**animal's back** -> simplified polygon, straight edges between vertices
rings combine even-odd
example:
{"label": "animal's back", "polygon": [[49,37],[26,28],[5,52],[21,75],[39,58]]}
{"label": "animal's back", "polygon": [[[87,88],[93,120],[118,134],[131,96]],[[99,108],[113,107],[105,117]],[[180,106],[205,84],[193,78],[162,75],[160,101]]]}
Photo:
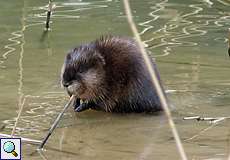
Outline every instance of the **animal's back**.
{"label": "animal's back", "polygon": [[[106,63],[105,69],[106,71],[106,79],[109,85],[108,89],[111,97],[112,97],[115,105],[111,110],[113,112],[142,112],[157,111],[161,110],[161,106],[155,89],[152,84],[151,79],[140,51],[135,41],[131,39],[127,38],[113,37],[107,37],[96,41],[96,48],[104,55]],[[156,66],[154,61],[152,61],[152,65],[153,69],[157,71]],[[160,82],[159,73],[158,78]]]}

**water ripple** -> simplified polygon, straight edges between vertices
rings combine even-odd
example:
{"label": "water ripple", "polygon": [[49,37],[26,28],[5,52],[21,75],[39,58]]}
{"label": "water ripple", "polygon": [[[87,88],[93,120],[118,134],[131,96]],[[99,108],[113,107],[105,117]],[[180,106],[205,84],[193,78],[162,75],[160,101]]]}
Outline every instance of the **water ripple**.
{"label": "water ripple", "polygon": [[[82,11],[94,9],[98,9],[108,7],[107,3],[111,2],[113,0],[107,0],[103,1],[85,2],[58,2],[53,5],[55,5],[55,9],[52,15],[52,19],[73,19],[80,18],[80,12]],[[45,6],[27,7],[26,10],[28,12],[32,12],[32,13],[28,13],[25,18],[25,20],[27,23],[27,25],[25,25],[25,30],[27,30],[32,27],[35,26],[40,25],[44,25],[46,21],[46,12],[48,8],[48,5],[43,5]],[[17,31],[12,32],[10,38],[8,38],[9,43],[3,47],[7,50],[7,51],[3,53],[0,59],[0,68],[5,68],[7,67],[3,64],[8,58],[9,55],[15,52],[16,52],[16,47],[22,43],[20,39],[18,38],[21,38],[23,34],[21,30],[17,30]],[[78,13],[78,16],[73,14]],[[34,13],[35,12],[41,12],[39,13]]]}
{"label": "water ripple", "polygon": [[[230,21],[230,15],[223,15],[219,14],[214,6],[214,2],[209,0],[204,0],[203,3],[191,4],[187,5],[183,4],[170,3],[166,0],[154,5],[150,7],[150,11],[148,15],[152,18],[138,24],[143,28],[140,32],[144,40],[145,47],[150,49],[162,47],[163,54],[156,54],[155,57],[163,56],[167,56],[172,52],[172,48],[186,46],[191,47],[199,45],[200,42],[192,40],[191,38],[198,37],[202,37],[208,34],[209,31],[214,30],[218,30],[222,27],[228,28]],[[169,20],[159,28],[158,22],[163,20]],[[214,41],[218,40],[219,42],[221,39],[224,44],[226,41],[226,37],[222,38],[218,37]],[[217,14],[207,14],[211,12]],[[146,40],[145,37],[149,37]],[[215,12],[211,11],[214,10]],[[169,14],[176,14],[172,15]]]}
{"label": "water ripple", "polygon": [[[61,92],[45,92],[40,95],[25,95],[22,90],[23,86],[22,87],[23,83],[20,83],[19,92],[22,94],[19,97],[23,103],[19,103],[20,107],[23,107],[23,111],[16,128],[16,135],[21,135],[30,134],[28,135],[41,134],[41,130],[46,130],[49,126],[53,119],[63,107],[62,105],[66,100],[65,95]],[[0,60],[0,68],[6,68],[5,62],[8,58],[10,54],[17,53],[21,54],[22,50],[24,53],[24,48],[23,46],[27,43],[23,40],[24,32],[30,29],[34,26],[43,25],[45,24],[47,6],[27,7],[24,6],[23,10],[24,10],[22,19],[23,23],[23,30],[20,30],[12,32],[9,39],[8,38],[9,43],[4,48],[8,50],[2,54],[2,58]],[[62,3],[56,3],[56,7],[54,13],[53,11],[52,19],[62,18],[66,19],[67,18],[71,19],[80,18],[80,14],[85,14],[81,11],[103,8],[108,7],[107,3],[111,2],[111,0],[106,0],[104,1],[97,1],[84,3],[82,2],[71,3],[66,2]],[[9,131],[12,130],[17,119],[18,118],[14,117],[3,122],[6,126],[5,130]],[[22,64],[22,60],[19,60],[20,62],[21,73],[23,71]],[[19,81],[22,82],[23,76],[20,72],[20,77]],[[15,47],[20,47],[21,44],[21,52]],[[23,56],[20,57],[23,58]]]}
{"label": "water ripple", "polygon": [[155,21],[159,18],[159,15],[154,14],[158,12],[159,12],[159,11],[164,9],[164,4],[168,2],[168,0],[165,0],[161,2],[156,4],[155,6],[151,6],[150,8],[154,10],[148,14],[151,18],[152,17],[153,18],[149,20],[144,22],[138,23],[139,26],[143,26],[145,28],[138,34],[142,35],[149,30],[154,28],[155,27],[151,25],[148,23]]}
{"label": "water ripple", "polygon": [[[20,118],[19,124],[17,126],[16,131],[16,135],[21,135],[30,134],[28,135],[35,134],[40,134],[40,131],[45,130],[49,128],[49,124],[52,123],[53,118],[58,114],[63,107],[62,104],[64,104],[67,99],[64,93],[60,92],[46,93],[45,92],[40,95],[35,96],[29,95],[24,96],[25,100],[23,112]],[[10,130],[13,128],[16,118],[11,118],[13,119],[4,120],[3,122],[6,126],[6,130]],[[68,113],[65,115],[69,115]]]}

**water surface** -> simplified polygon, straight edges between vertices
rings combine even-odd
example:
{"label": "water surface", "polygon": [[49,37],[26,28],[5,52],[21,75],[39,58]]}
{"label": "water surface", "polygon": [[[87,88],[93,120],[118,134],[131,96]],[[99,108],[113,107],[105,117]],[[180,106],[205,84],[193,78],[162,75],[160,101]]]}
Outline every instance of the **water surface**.
{"label": "water surface", "polygon": [[[131,0],[135,23],[138,25],[139,32],[147,48],[152,52],[151,56],[156,59],[165,88],[172,91],[168,95],[170,100],[174,107],[173,115],[187,154],[190,159],[218,160],[227,158],[229,151],[229,121],[225,120],[217,124],[212,124],[204,122],[184,121],[182,117],[191,116],[220,117],[229,116],[230,92],[230,66],[227,51],[227,30],[230,24],[229,0],[142,0]],[[0,99],[0,123],[1,133],[10,134],[15,122],[19,107],[23,106],[23,111],[16,129],[16,135],[29,138],[41,140],[54,119],[68,99],[67,95],[60,86],[60,69],[65,55],[69,49],[83,43],[91,41],[103,34],[108,34],[132,36],[124,14],[122,2],[118,0],[54,0],[56,7],[52,17],[51,30],[47,35],[42,32],[45,25],[47,1],[17,0],[10,1],[0,1],[0,86],[1,90]],[[92,111],[75,114],[71,108],[65,115],[58,128],[49,140],[45,151],[40,154],[35,151],[36,145],[23,144],[23,159],[27,160],[50,159],[70,160],[75,159],[89,160],[87,159],[104,160],[112,159],[126,160],[179,159],[174,141],[166,120],[163,115],[157,115],[135,114],[123,115]]]}

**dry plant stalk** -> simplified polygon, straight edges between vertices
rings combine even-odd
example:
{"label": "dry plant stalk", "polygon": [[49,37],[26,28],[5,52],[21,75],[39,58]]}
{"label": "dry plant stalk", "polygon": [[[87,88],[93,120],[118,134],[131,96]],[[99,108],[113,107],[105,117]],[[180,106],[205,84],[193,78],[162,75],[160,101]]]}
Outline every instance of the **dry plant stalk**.
{"label": "dry plant stalk", "polygon": [[230,57],[230,27],[228,30],[228,53]]}
{"label": "dry plant stalk", "polygon": [[40,150],[41,148],[42,150],[44,146],[55,129],[60,121],[66,110],[72,105],[75,98],[75,97],[76,96],[72,95],[69,100],[68,102],[64,107],[61,113],[59,114],[54,122],[50,128],[47,134],[42,141],[42,142],[38,148]]}
{"label": "dry plant stalk", "polygon": [[151,77],[153,85],[155,86],[156,90],[160,100],[162,106],[169,123],[169,125],[173,134],[174,138],[176,142],[177,148],[180,154],[182,160],[187,160],[187,157],[185,152],[180,138],[171,115],[171,114],[167,100],[161,87],[156,75],[155,71],[152,67],[151,62],[142,43],[141,39],[138,33],[138,31],[132,18],[132,15],[129,3],[129,0],[123,0],[125,9],[125,12],[127,16],[128,22],[135,37],[137,41],[143,57]]}
{"label": "dry plant stalk", "polygon": [[46,24],[46,28],[44,29],[49,30],[50,28],[50,20],[53,8],[53,5],[52,0],[49,0],[47,14]]}

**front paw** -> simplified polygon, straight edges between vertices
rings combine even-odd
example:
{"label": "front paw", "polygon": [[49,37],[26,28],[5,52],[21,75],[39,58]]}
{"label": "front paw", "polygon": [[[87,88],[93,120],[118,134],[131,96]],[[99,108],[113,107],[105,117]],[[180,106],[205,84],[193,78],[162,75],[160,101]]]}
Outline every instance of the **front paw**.
{"label": "front paw", "polygon": [[73,106],[74,108],[75,111],[80,105],[80,100],[81,102],[80,98],[76,98],[76,99]]}

